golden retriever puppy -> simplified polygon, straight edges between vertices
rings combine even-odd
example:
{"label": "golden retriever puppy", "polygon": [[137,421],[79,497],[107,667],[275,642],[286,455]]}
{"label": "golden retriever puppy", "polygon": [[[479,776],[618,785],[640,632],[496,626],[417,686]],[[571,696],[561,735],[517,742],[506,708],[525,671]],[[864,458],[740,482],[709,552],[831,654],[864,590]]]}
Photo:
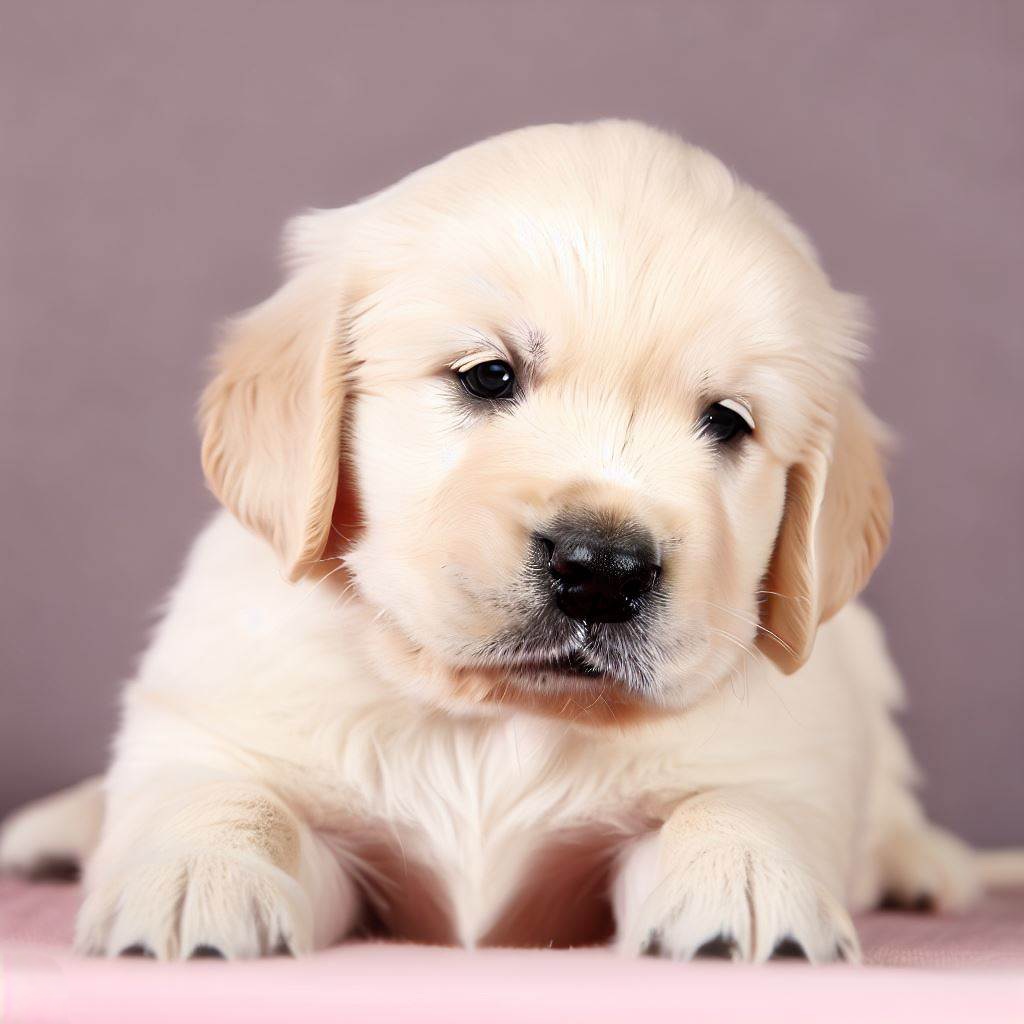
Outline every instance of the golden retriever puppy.
{"label": "golden retriever puppy", "polygon": [[850,913],[883,897],[961,907],[978,886],[975,855],[926,821],[912,791],[914,767],[890,716],[901,696],[877,623],[854,600],[886,547],[891,513],[877,426],[857,391],[862,307],[830,285],[809,242],[779,209],[704,151],[636,122],[530,127],[467,148],[350,207],[300,216],[287,230],[288,280],[276,294],[232,323],[201,406],[203,466],[224,508],[198,538],[157,635],[125,693],[123,719],[106,779],[24,811],[5,832],[2,861],[21,868],[62,853],[88,858],[76,945],[85,953],[244,957],[314,950],[369,928],[427,943],[542,945],[610,941],[623,953],[761,961],[788,953],[819,962],[859,956]]}

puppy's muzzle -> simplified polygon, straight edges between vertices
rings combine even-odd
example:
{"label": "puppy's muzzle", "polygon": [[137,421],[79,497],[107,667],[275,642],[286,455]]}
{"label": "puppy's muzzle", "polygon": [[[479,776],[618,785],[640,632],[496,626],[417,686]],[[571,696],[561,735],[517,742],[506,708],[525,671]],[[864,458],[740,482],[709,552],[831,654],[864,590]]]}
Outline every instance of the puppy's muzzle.
{"label": "puppy's muzzle", "polygon": [[536,538],[538,555],[545,564],[550,582],[551,597],[558,609],[568,617],[588,624],[626,622],[638,614],[659,581],[660,569],[654,540],[644,531],[635,527],[604,529],[581,522],[563,521]]}

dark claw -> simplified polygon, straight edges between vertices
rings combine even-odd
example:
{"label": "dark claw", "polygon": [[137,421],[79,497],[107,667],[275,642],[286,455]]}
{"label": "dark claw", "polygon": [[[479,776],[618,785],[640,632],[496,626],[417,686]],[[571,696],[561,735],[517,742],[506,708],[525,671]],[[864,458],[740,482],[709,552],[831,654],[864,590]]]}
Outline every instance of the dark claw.
{"label": "dark claw", "polygon": [[189,957],[190,960],[199,959],[226,959],[225,954],[217,948],[211,945],[202,944],[195,947]]}
{"label": "dark claw", "polygon": [[72,882],[77,881],[80,874],[78,862],[72,858],[52,855],[46,855],[38,859],[27,872],[27,876],[30,881],[49,881]]}
{"label": "dark claw", "polygon": [[732,960],[735,948],[734,943],[722,934],[698,947],[693,959],[723,959]]}
{"label": "dark claw", "polygon": [[800,943],[790,937],[781,940],[776,946],[769,960],[797,959],[810,960],[806,952]]}
{"label": "dark claw", "polygon": [[640,955],[648,957],[660,957],[663,952],[659,933],[653,930],[647,938],[640,950]]}
{"label": "dark claw", "polygon": [[137,957],[146,958],[155,958],[155,954],[143,943],[135,943],[121,950],[118,956],[120,957],[133,958]]}
{"label": "dark claw", "polygon": [[936,909],[935,899],[932,894],[924,892],[909,900],[893,892],[887,892],[880,901],[878,909],[886,911],[921,913],[933,913]]}

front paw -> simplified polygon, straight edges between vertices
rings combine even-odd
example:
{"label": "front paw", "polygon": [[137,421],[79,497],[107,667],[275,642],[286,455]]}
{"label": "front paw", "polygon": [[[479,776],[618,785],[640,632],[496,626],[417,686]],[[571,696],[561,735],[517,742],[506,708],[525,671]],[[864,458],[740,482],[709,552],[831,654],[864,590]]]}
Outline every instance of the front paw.
{"label": "front paw", "polygon": [[818,963],[859,960],[860,954],[854,926],[843,906],[792,857],[777,848],[733,842],[692,843],[685,859],[675,855],[667,865],[660,861],[657,834],[640,841],[627,854],[617,881],[615,896],[619,951],[631,955],[650,955],[682,960],[710,958],[752,962],[796,958]]}
{"label": "front paw", "polygon": [[79,952],[111,956],[147,956],[159,959],[248,958],[281,952],[302,953],[312,949],[312,915],[308,899],[295,880],[280,869],[256,857],[224,855],[204,850],[119,865],[95,864],[90,870],[92,885],[78,917],[75,944]]}

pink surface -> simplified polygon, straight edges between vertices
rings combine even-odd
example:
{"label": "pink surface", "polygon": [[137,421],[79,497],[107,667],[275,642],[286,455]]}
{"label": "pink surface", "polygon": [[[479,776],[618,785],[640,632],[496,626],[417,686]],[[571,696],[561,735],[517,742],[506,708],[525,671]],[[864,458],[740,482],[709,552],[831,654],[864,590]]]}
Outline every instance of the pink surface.
{"label": "pink surface", "polygon": [[78,895],[77,887],[0,879],[0,1023],[30,1024],[72,1021],[139,1024],[245,1020],[247,1024],[344,1021],[480,1022],[484,1024],[631,1021],[640,1014],[656,1014],[685,1022],[755,1020],[760,1024],[818,1022],[1009,1022],[1024,1022],[1024,893],[992,895],[976,912],[954,919],[901,914],[870,914],[859,922],[868,967],[813,968],[789,963],[757,968],[718,963],[681,964],[651,960],[625,960],[605,950],[549,951],[490,950],[479,952],[378,943],[350,944],[298,961],[283,958],[245,963],[202,962],[162,964],[141,960],[87,960],[71,955],[68,946]]}

